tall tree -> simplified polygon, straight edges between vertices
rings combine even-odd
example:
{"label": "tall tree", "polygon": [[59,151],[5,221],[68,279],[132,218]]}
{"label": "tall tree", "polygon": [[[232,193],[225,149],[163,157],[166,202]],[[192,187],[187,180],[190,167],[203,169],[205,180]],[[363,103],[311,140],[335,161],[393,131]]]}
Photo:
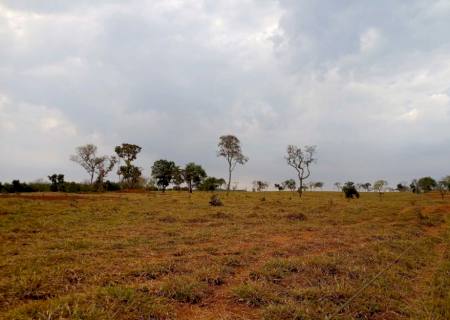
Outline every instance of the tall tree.
{"label": "tall tree", "polygon": [[248,157],[244,156],[241,149],[240,140],[236,136],[232,135],[224,135],[219,138],[218,148],[217,155],[225,158],[228,164],[228,175],[227,194],[230,190],[232,173],[238,163],[239,164],[243,165],[248,161]]}
{"label": "tall tree", "polygon": [[207,176],[206,172],[205,171],[201,166],[192,162],[187,164],[182,172],[183,177],[188,187],[190,193],[192,193],[193,187],[198,187]]}
{"label": "tall tree", "polygon": [[152,177],[156,179],[157,183],[157,184],[162,190],[164,192],[169,184],[171,183],[174,176],[175,170],[176,172],[177,167],[173,161],[170,161],[162,159],[154,162],[153,167],[152,165],[151,171]]}
{"label": "tall tree", "polygon": [[310,176],[310,165],[316,161],[314,157],[316,150],[316,146],[305,146],[303,149],[299,147],[290,144],[287,148],[287,155],[285,158],[288,165],[292,167],[296,170],[299,182],[298,194],[301,198],[304,187],[303,185],[305,180]]}
{"label": "tall tree", "polygon": [[[77,147],[76,149],[76,153],[70,157],[71,160],[79,164],[86,170],[90,177],[90,184],[93,185],[95,175],[97,174],[97,176],[103,175],[102,179],[110,172],[115,165],[116,161],[115,157],[103,156],[97,156],[97,147],[91,143],[86,145]],[[109,168],[111,165],[111,169],[105,173],[105,168]]]}
{"label": "tall tree", "polygon": [[137,184],[142,174],[142,172],[140,168],[132,164],[133,161],[137,159],[137,155],[141,152],[142,148],[140,146],[133,144],[123,143],[119,146],[115,146],[115,151],[118,157],[124,161],[124,165],[120,165],[117,173],[121,181],[122,185],[124,185],[128,188],[134,188]]}

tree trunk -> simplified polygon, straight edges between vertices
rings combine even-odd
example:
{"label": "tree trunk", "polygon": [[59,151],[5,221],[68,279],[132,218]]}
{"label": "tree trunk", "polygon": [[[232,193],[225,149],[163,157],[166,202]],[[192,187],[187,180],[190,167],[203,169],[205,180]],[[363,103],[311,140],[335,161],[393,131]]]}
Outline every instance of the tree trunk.
{"label": "tree trunk", "polygon": [[189,193],[192,193],[192,182],[189,182],[188,185],[189,189]]}
{"label": "tree trunk", "polygon": [[231,174],[232,176],[231,167],[229,170],[229,175],[227,189],[227,194],[229,193],[231,184]]}
{"label": "tree trunk", "polygon": [[298,191],[300,199],[302,197],[303,187],[303,181],[300,177],[299,180],[299,187]]}

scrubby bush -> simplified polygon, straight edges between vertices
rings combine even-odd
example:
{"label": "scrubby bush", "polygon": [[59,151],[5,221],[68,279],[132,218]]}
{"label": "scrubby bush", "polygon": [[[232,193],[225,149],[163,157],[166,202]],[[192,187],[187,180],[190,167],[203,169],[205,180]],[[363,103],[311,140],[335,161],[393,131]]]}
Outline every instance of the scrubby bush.
{"label": "scrubby bush", "polygon": [[211,196],[209,204],[212,206],[223,206],[223,204],[218,195],[215,194]]}
{"label": "scrubby bush", "polygon": [[344,193],[346,198],[350,199],[353,198],[359,198],[359,192],[357,191],[355,186],[353,182],[349,181],[350,182],[346,182],[343,187],[342,190]]}

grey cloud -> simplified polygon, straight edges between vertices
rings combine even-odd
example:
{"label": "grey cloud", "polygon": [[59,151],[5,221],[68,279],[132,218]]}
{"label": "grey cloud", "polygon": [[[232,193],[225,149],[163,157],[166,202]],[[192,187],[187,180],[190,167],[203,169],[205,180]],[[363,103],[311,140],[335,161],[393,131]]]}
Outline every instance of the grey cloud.
{"label": "grey cloud", "polygon": [[104,153],[112,152],[113,146],[125,141],[140,144],[144,149],[139,161],[148,176],[150,164],[160,157],[173,159],[181,164],[192,160],[203,164],[211,175],[224,175],[224,164],[215,154],[218,135],[235,132],[241,139],[251,162],[238,170],[236,178],[245,186],[257,178],[274,182],[294,175],[284,163],[283,155],[287,144],[318,144],[319,160],[313,173],[313,179],[326,181],[330,185],[338,179],[371,180],[381,177],[395,182],[426,174],[447,175],[445,164],[450,155],[450,143],[446,134],[450,118],[450,49],[449,45],[450,7],[441,1],[360,1],[328,2],[283,0],[277,1],[193,1],[46,1],[3,1],[0,5],[0,95],[0,118],[1,150],[12,155],[0,159],[0,181],[14,178],[33,179],[60,169],[73,179],[84,179],[83,172],[67,159],[77,145],[89,142],[97,143]]}

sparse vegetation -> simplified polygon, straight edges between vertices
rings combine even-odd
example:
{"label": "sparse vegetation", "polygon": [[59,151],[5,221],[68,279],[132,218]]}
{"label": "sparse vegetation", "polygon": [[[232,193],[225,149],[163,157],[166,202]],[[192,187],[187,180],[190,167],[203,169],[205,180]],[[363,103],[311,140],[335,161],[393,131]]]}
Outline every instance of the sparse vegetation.
{"label": "sparse vegetation", "polygon": [[[408,319],[448,319],[449,305],[448,260],[450,199],[430,191],[419,197],[410,193],[386,193],[380,203],[377,193],[366,193],[357,201],[347,201],[336,192],[306,192],[301,199],[285,192],[246,193],[233,191],[227,198],[225,207],[208,206],[211,193],[159,192],[135,193],[114,193],[73,195],[58,193],[4,195],[0,197],[0,238],[2,245],[0,256],[0,318],[9,319],[203,319],[232,318],[237,315],[244,319],[323,319],[338,311],[337,318],[352,319],[385,318],[397,313]],[[343,309],[339,309],[360,288],[382,270],[382,274]]]}

